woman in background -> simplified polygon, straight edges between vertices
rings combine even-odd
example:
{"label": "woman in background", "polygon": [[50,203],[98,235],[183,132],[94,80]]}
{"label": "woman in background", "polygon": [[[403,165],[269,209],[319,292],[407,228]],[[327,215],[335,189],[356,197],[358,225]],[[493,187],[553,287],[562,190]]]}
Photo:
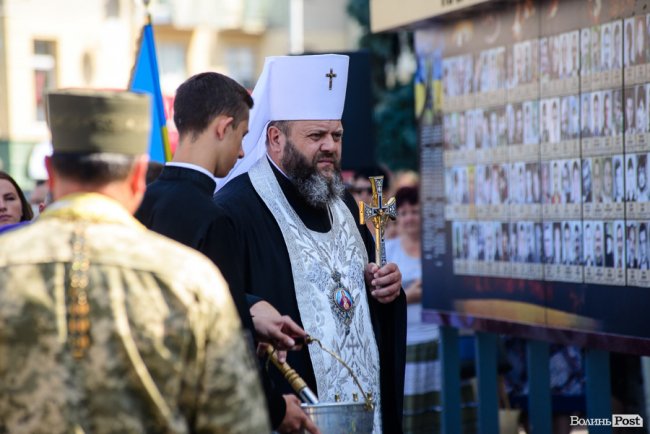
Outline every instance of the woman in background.
{"label": "woman in background", "polygon": [[5,172],[0,171],[0,227],[2,231],[14,226],[22,222],[29,221],[33,218],[33,212],[30,205],[21,189],[13,178]]}
{"label": "woman in background", "polygon": [[[417,186],[407,186],[398,189],[395,195],[397,210],[397,238],[386,240],[386,252],[387,260],[398,265],[402,274],[402,280],[407,299],[407,344],[404,398],[404,434],[441,433],[440,422],[441,409],[440,404],[440,363],[437,359],[438,347],[438,326],[422,322],[422,303],[421,226],[419,195]],[[474,417],[463,412],[463,426],[476,422]],[[471,387],[467,383],[463,388],[463,397],[472,397]]]}
{"label": "woman in background", "polygon": [[397,220],[397,237],[386,241],[386,256],[388,261],[396,263],[402,273],[402,282],[407,298],[407,345],[404,399],[404,433],[433,432],[434,424],[435,403],[431,395],[439,390],[439,373],[436,368],[432,349],[436,347],[438,334],[437,326],[423,324],[421,316],[422,285],[420,207],[417,187],[403,187],[396,192]]}
{"label": "woman in background", "polygon": [[418,187],[408,186],[400,188],[396,193],[397,219],[397,238],[386,240],[386,250],[387,260],[398,265],[402,274],[403,287],[407,296],[409,325],[416,322],[420,323],[421,303],[421,263],[420,259],[421,251],[421,243],[420,210]]}

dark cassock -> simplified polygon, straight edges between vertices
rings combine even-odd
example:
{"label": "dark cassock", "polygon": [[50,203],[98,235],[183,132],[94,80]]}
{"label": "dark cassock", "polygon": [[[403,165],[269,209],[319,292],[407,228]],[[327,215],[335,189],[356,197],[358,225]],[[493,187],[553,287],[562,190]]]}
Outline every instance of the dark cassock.
{"label": "dark cassock", "polygon": [[[157,180],[147,186],[146,193],[140,206],[135,215],[138,220],[148,228],[188,246],[200,251],[209,258],[213,258],[219,243],[214,227],[216,223],[216,217],[221,211],[212,199],[216,186],[215,180],[210,176],[194,168],[175,166],[168,163]],[[256,300],[248,300],[245,291],[236,292],[231,289],[238,311],[244,322],[247,329],[252,330],[249,311],[249,303]]]}
{"label": "dark cassock", "polygon": [[[199,251],[209,258],[221,269],[221,265],[219,260],[223,255],[224,246],[221,239],[223,230],[217,226],[224,220],[223,211],[213,200],[216,183],[213,177],[189,165],[180,166],[168,163],[164,168],[159,178],[148,186],[143,200],[135,215],[138,220],[148,228]],[[254,329],[249,309],[259,298],[246,293],[243,287],[230,285],[230,291],[234,300],[244,328],[248,331],[249,340],[253,346]],[[272,426],[277,427],[284,417],[286,408],[285,402],[280,393],[272,388],[267,375],[261,375],[269,408]]]}
{"label": "dark cassock", "polygon": [[[367,227],[358,223],[359,208],[349,193],[329,205],[328,209],[311,206],[267,157],[263,157],[248,172],[233,179],[216,194],[215,201],[222,211],[214,228],[220,240],[215,260],[233,292],[247,291],[268,301],[282,313],[290,316],[312,336],[322,340],[323,345],[341,355],[359,378],[366,391],[373,391],[382,412],[375,417],[375,432],[401,433],[406,333],[406,300],[403,290],[397,299],[387,305],[376,301],[365,286],[364,268],[368,261],[375,262],[374,241]],[[344,367],[314,343],[297,352],[289,352],[287,361],[317,394],[321,402],[334,402],[334,394],[341,396],[341,402],[349,402],[351,393],[358,391]],[[288,382],[270,366],[274,382],[287,393],[291,391]],[[334,273],[339,273],[339,280],[335,283]]]}

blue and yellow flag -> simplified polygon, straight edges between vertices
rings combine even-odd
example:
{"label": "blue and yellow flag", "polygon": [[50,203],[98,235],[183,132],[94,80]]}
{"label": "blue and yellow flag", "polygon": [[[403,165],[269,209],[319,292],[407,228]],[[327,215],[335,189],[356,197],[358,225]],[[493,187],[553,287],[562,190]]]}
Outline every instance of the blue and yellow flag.
{"label": "blue and yellow flag", "polygon": [[149,154],[151,160],[163,163],[167,161],[171,160],[171,151],[161,90],[160,86],[159,73],[153,32],[153,28],[149,19],[147,23],[143,28],[139,43],[139,48],[134,67],[132,71],[129,87],[130,90],[145,92],[151,94],[152,108],[152,128],[150,138]]}

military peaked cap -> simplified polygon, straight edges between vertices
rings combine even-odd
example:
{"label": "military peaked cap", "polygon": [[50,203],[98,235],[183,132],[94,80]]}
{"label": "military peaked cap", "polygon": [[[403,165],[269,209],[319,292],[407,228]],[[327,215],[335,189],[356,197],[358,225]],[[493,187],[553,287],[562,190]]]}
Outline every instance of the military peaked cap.
{"label": "military peaked cap", "polygon": [[131,155],[147,154],[148,150],[151,125],[150,100],[148,94],[125,91],[115,91],[83,89],[49,91],[47,96],[48,112],[48,121],[51,132],[54,153],[115,153]]}

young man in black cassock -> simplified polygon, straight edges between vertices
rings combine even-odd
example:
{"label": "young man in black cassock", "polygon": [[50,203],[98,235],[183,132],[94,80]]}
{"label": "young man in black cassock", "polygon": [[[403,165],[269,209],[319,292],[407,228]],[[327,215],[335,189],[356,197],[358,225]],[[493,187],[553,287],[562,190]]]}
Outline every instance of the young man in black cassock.
{"label": "young man in black cassock", "polygon": [[[254,103],[247,90],[230,78],[213,72],[194,75],[178,88],[174,104],[174,121],[179,133],[180,142],[172,162],[166,164],[157,180],[148,186],[145,196],[135,216],[148,228],[198,250],[204,254],[219,266],[220,238],[219,224],[221,209],[211,200],[216,187],[215,176],[225,176],[239,158],[243,156],[242,139],[248,130],[249,110]],[[257,297],[247,295],[243,288],[229,287],[234,299],[244,327],[261,340],[272,343],[276,348],[287,349],[294,347],[293,337],[304,336],[304,332],[288,316],[281,316],[271,305]],[[293,394],[282,396],[271,388],[266,375],[262,375],[273,428],[280,432],[290,432],[304,428],[313,433],[318,432],[311,421],[301,409],[299,399]]]}
{"label": "young man in black cassock", "polygon": [[[243,142],[247,156],[236,165],[215,197],[215,201],[223,210],[218,225],[221,253],[217,261],[229,285],[238,291],[247,291],[268,301],[281,312],[290,316],[326,347],[339,354],[352,368],[366,392],[372,392],[378,407],[374,421],[374,433],[401,433],[406,325],[406,307],[399,268],[390,262],[381,268],[374,264],[374,241],[368,229],[358,224],[358,208],[351,195],[344,190],[340,175],[341,146],[343,129],[340,121],[347,82],[348,56],[322,55],[269,58],[253,95],[256,104],[251,113],[250,132]],[[344,367],[313,343],[287,356],[288,362],[317,394],[321,402],[353,401],[358,389]],[[277,384],[287,384],[279,377]]]}

